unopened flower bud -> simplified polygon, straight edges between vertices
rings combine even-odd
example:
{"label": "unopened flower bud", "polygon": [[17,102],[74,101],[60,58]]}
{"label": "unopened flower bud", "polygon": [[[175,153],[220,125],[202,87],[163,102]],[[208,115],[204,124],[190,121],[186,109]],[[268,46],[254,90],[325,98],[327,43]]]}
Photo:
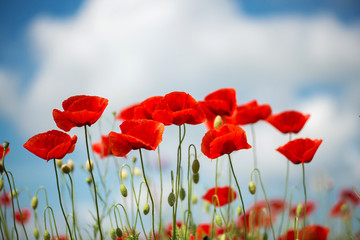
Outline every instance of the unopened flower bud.
{"label": "unopened flower bud", "polygon": [[111,228],[110,231],[110,236],[112,240],[115,240],[116,238],[116,232],[114,228]]}
{"label": "unopened flower bud", "polygon": [[9,142],[5,141],[3,143],[3,148],[6,149],[9,147]]}
{"label": "unopened flower bud", "polygon": [[126,179],[128,175],[128,173],[126,169],[122,169],[120,174],[121,178],[122,179]]}
{"label": "unopened flower bud", "polygon": [[195,159],[192,164],[192,170],[194,174],[198,173],[200,168],[200,164],[198,159]]}
{"label": "unopened flower bud", "polygon": [[0,190],[1,192],[4,186],[4,182],[2,178],[0,178]]}
{"label": "unopened flower bud", "polygon": [[215,219],[216,224],[221,228],[222,226],[222,221],[220,216],[216,214]]}
{"label": "unopened flower bud", "polygon": [[123,234],[122,235],[122,231],[118,226],[116,229],[116,236],[119,238],[121,238]]}
{"label": "unopened flower bud", "polygon": [[137,158],[135,157],[134,158],[133,156],[132,161],[134,164],[137,160]]}
{"label": "unopened flower bud", "polygon": [[214,120],[214,128],[216,128],[222,125],[223,124],[223,120],[222,120],[221,116],[217,115]]}
{"label": "unopened flower bud", "polygon": [[15,198],[17,195],[18,197],[19,191],[20,190],[13,190],[11,194],[10,195],[11,198]]}
{"label": "unopened flower bud", "polygon": [[123,184],[121,184],[120,189],[120,191],[123,197],[127,197],[128,194],[126,186]]}
{"label": "unopened flower bud", "polygon": [[251,194],[254,195],[256,192],[256,186],[254,182],[252,181],[251,180],[248,187]]}
{"label": "unopened flower bud", "polygon": [[197,197],[198,196],[194,195],[192,197],[192,204],[196,204],[197,202]]}
{"label": "unopened flower bud", "polygon": [[347,212],[348,208],[348,205],[345,203],[341,205],[340,211],[343,213]]}
{"label": "unopened flower bud", "polygon": [[195,173],[197,174],[193,174],[193,181],[196,185],[199,181],[199,173]]}
{"label": "unopened flower bud", "polygon": [[89,164],[89,161],[86,161],[86,167],[89,172],[93,170],[93,168],[94,164],[92,160],[91,159]]}
{"label": "unopened flower bud", "polygon": [[182,202],[185,198],[186,196],[186,194],[185,189],[183,188],[181,188],[180,191],[180,198]]}
{"label": "unopened flower bud", "polygon": [[50,234],[46,229],[43,234],[43,239],[46,240],[50,240]]}
{"label": "unopened flower bud", "polygon": [[237,208],[236,214],[237,212],[237,216],[240,216],[242,213],[242,209],[239,205]]}
{"label": "unopened flower bud", "polygon": [[87,176],[86,181],[89,185],[92,183],[92,179],[89,177],[88,178]]}
{"label": "unopened flower bud", "polygon": [[39,239],[40,235],[39,234],[39,230],[36,228],[34,228],[33,233],[35,239]]}
{"label": "unopened flower bud", "polygon": [[31,201],[31,207],[35,210],[37,208],[38,204],[38,200],[37,196],[34,196]]}
{"label": "unopened flower bud", "polygon": [[297,206],[296,211],[296,216],[300,217],[299,216],[302,214],[303,208],[303,206],[300,202]]}
{"label": "unopened flower bud", "polygon": [[144,203],[146,204],[143,206],[143,211],[144,215],[147,215],[149,213],[150,209],[150,207],[148,203]]}
{"label": "unopened flower bud", "polygon": [[70,158],[67,162],[68,167],[69,165],[70,171],[71,172],[73,172],[74,168],[74,163]]}
{"label": "unopened flower bud", "polygon": [[140,169],[135,167],[133,171],[135,176],[140,177],[141,177],[142,173],[141,175],[141,170]]}
{"label": "unopened flower bud", "polygon": [[65,174],[69,174],[71,170],[70,169],[70,168],[67,164],[63,164],[61,167],[61,171]]}
{"label": "unopened flower bud", "polygon": [[62,159],[56,159],[56,165],[60,168],[62,165]]}
{"label": "unopened flower bud", "polygon": [[168,197],[168,204],[172,207],[174,205],[175,201],[175,194],[172,192],[171,192]]}
{"label": "unopened flower bud", "polygon": [[210,203],[209,202],[205,202],[205,212],[208,213],[209,213],[210,209]]}

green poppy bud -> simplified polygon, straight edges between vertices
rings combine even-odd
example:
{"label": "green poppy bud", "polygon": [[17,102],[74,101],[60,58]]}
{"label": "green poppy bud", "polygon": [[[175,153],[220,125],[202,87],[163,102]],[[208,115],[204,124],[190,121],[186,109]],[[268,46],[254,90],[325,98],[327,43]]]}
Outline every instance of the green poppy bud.
{"label": "green poppy bud", "polygon": [[43,239],[46,240],[50,240],[50,234],[46,229],[43,234]]}
{"label": "green poppy bud", "polygon": [[73,172],[74,168],[74,163],[70,158],[67,163],[68,167],[70,168],[70,172]]}
{"label": "green poppy bud", "polygon": [[6,149],[9,147],[9,142],[5,141],[3,143],[3,148]]}
{"label": "green poppy bud", "polygon": [[149,212],[150,210],[150,207],[148,203],[145,203],[144,207],[143,205],[143,212],[146,216]]}
{"label": "green poppy bud", "polygon": [[300,202],[297,206],[296,211],[296,216],[300,217],[299,216],[302,214],[303,208],[303,206]]}
{"label": "green poppy bud", "polygon": [[222,226],[222,221],[220,216],[216,214],[215,219],[216,224],[221,228]]}
{"label": "green poppy bud", "polygon": [[89,164],[89,161],[86,161],[86,167],[89,172],[93,170],[94,164],[92,160],[91,159]]}
{"label": "green poppy bud", "polygon": [[40,235],[39,234],[39,230],[36,228],[34,228],[33,233],[35,239],[39,239]]}
{"label": "green poppy bud", "polygon": [[193,174],[193,181],[196,185],[199,181],[199,173],[195,173],[197,174]]}
{"label": "green poppy bud", "polygon": [[185,189],[183,188],[181,188],[180,191],[180,199],[183,201],[185,199],[186,195]]}
{"label": "green poppy bud", "polygon": [[197,197],[198,196],[194,195],[192,197],[192,204],[196,204],[197,202]]}
{"label": "green poppy bud", "polygon": [[128,194],[126,186],[123,184],[121,184],[120,189],[120,191],[123,197],[127,197]]}
{"label": "green poppy bud", "polygon": [[172,207],[174,205],[175,201],[175,194],[172,192],[171,192],[168,197],[168,204]]}
{"label": "green poppy bud", "polygon": [[110,236],[112,240],[115,240],[116,238],[116,232],[114,228],[111,228],[110,231]]}
{"label": "green poppy bud", "polygon": [[31,201],[31,207],[35,210],[37,208],[38,204],[38,200],[37,196],[34,196]]}
{"label": "green poppy bud", "polygon": [[210,209],[210,203],[209,202],[205,202],[205,212],[208,213],[209,213]]}
{"label": "green poppy bud", "polygon": [[346,213],[348,209],[348,206],[345,202],[343,205],[342,203],[340,210],[342,213]]}
{"label": "green poppy bud", "polygon": [[222,125],[223,124],[223,120],[222,120],[221,116],[217,115],[214,120],[214,128],[216,128]]}
{"label": "green poppy bud", "polygon": [[89,185],[92,183],[92,179],[89,177],[88,178],[87,176],[86,181]]}
{"label": "green poppy bud", "polygon": [[200,168],[200,164],[198,159],[195,159],[192,164],[192,170],[194,174],[198,173]]}
{"label": "green poppy bud", "polygon": [[71,170],[70,168],[67,164],[63,164],[61,167],[61,171],[65,174],[69,174]]}
{"label": "green poppy bud", "polygon": [[0,190],[1,192],[4,186],[4,182],[2,178],[0,178]]}
{"label": "green poppy bud", "polygon": [[137,158],[135,157],[134,158],[133,156],[132,161],[134,164],[137,160]]}
{"label": "green poppy bud", "polygon": [[256,192],[256,186],[254,182],[252,181],[251,180],[248,187],[251,194],[254,195]]}
{"label": "green poppy bud", "polygon": [[116,236],[119,238],[121,238],[123,234],[122,235],[122,231],[118,226],[116,229]]}
{"label": "green poppy bud", "polygon": [[237,214],[237,216],[240,216],[242,213],[242,209],[239,205],[237,208],[237,212],[236,210]]}
{"label": "green poppy bud", "polygon": [[60,168],[62,165],[62,159],[56,159],[56,165]]}

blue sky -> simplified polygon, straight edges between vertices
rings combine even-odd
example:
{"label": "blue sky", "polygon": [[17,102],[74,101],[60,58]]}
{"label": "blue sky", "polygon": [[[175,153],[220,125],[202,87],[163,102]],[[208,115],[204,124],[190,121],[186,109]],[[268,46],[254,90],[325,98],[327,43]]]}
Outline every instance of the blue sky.
{"label": "blue sky", "polygon": [[[9,141],[12,150],[8,157],[7,165],[17,178],[19,186],[29,186],[32,190],[43,183],[53,187],[53,169],[48,164],[32,155],[22,148],[22,144],[34,134],[56,128],[51,115],[52,108],[61,108],[61,102],[69,96],[77,94],[91,94],[109,98],[109,103],[101,127],[104,133],[110,129],[106,123],[111,122],[111,113],[153,95],[163,95],[174,90],[187,91],[199,100],[218,88],[231,87],[236,89],[239,104],[255,99],[262,103],[269,103],[275,112],[293,109],[312,114],[311,118],[299,136],[325,139],[318,154],[319,160],[308,166],[310,177],[320,173],[333,179],[337,188],[359,182],[359,147],[360,71],[360,4],[357,0],[311,1],[257,1],[195,1],[170,2],[159,0],[149,3],[141,0],[135,1],[52,1],[40,0],[32,2],[1,0],[0,8],[0,141]],[[263,122],[257,128],[259,147],[265,149],[258,155],[265,168],[272,169],[263,176],[278,184],[282,182],[283,169],[274,167],[273,161],[283,161],[273,150],[287,140]],[[79,136],[78,150],[70,156],[80,165],[85,156],[83,134],[79,129],[69,132]],[[201,140],[206,129],[192,128],[194,133],[189,142]],[[94,142],[98,139],[98,126],[93,126]],[[78,173],[77,181],[82,183],[85,173]],[[83,201],[90,196],[82,192],[79,197]],[[44,172],[29,179],[28,173]],[[246,169],[251,169],[251,163],[240,163]],[[293,183],[297,183],[301,176],[294,174]],[[281,189],[272,189],[274,196],[281,193]],[[249,158],[248,153],[240,153],[239,158]],[[164,150],[164,155],[171,157],[173,152]],[[241,180],[246,188],[248,175]],[[167,137],[171,138],[174,129],[170,129]],[[177,148],[169,144],[169,149]]]}

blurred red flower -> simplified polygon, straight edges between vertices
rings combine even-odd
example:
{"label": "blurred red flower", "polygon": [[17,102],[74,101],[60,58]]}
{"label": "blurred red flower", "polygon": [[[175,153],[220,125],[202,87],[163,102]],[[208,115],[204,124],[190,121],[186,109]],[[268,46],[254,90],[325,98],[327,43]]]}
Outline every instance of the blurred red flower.
{"label": "blurred red flower", "polygon": [[305,115],[299,112],[295,111],[287,111],[280,113],[272,115],[271,115],[265,120],[268,122],[276,128],[281,132],[285,134],[288,133],[298,133],[303,127],[310,116],[309,114],[305,114]]}
{"label": "blurred red flower", "polygon": [[[196,240],[200,240],[204,239],[205,236],[208,236],[208,238],[211,234],[211,224],[208,223],[198,224],[195,234],[196,238]],[[224,230],[219,228],[216,228],[215,231],[215,236],[216,236],[220,235],[224,233]]]}
{"label": "blurred red flower", "polygon": [[56,236],[55,236],[51,239],[56,240],[67,240],[70,238],[65,236],[67,235],[59,234],[59,238]]}
{"label": "blurred red flower", "polygon": [[185,123],[195,125],[204,122],[205,118],[204,114],[198,103],[191,95],[184,92],[172,92],[164,96],[164,97],[157,106],[152,115],[153,119],[167,125],[175,124],[176,125],[181,125]]}
{"label": "blurred red flower", "polygon": [[351,211],[347,202],[345,199],[340,199],[339,201],[335,203],[335,205],[331,208],[330,213],[330,217],[334,218],[339,217],[345,219],[349,219],[351,216]]}
{"label": "blurred red flower", "polygon": [[0,203],[1,205],[6,207],[11,206],[12,202],[10,196],[10,192],[7,192],[3,191],[5,192],[0,192]]}
{"label": "blurred red flower", "polygon": [[60,111],[56,109],[53,110],[53,116],[57,126],[61,129],[65,131],[70,131],[74,127],[81,127],[86,125],[90,126],[96,122],[101,116],[108,104],[108,100],[107,99],[96,96],[76,95],[78,96],[73,96],[64,101],[62,104],[64,111]]}
{"label": "blurred red flower", "polygon": [[15,219],[17,223],[21,224],[22,223],[22,219],[24,224],[26,224],[30,221],[31,213],[30,209],[26,208],[22,209],[21,210],[21,216],[19,211],[15,211]]}
{"label": "blurred red flower", "polygon": [[154,96],[149,98],[138,104],[135,104],[127,108],[126,108],[119,112],[119,113],[116,117],[116,119],[121,120],[145,119],[149,119],[151,120],[153,119],[152,115],[157,106],[164,97],[160,96]]}
{"label": "blurred red flower", "polygon": [[162,140],[162,135],[164,131],[164,124],[156,121],[143,119],[141,120],[132,120],[124,121],[120,126],[122,133],[109,132],[110,148],[113,154],[113,155],[122,157],[124,156],[133,149],[138,149],[143,148],[149,150],[155,150],[159,144]]}
{"label": "blurred red flower", "polygon": [[360,199],[351,188],[345,188],[341,190],[340,195],[340,199],[343,199],[349,202],[355,206],[358,206],[360,203]]}
{"label": "blurred red flower", "polygon": [[72,138],[67,134],[57,130],[52,130],[47,132],[38,134],[30,138],[23,146],[28,150],[37,156],[43,159],[48,161],[55,158],[58,159],[62,159],[67,153],[72,153],[75,147],[77,141],[77,137],[75,134]]}
{"label": "blurred red flower", "polygon": [[207,132],[202,139],[201,149],[202,153],[208,157],[208,158],[212,159],[216,158],[225,154],[229,154],[234,151],[242,149],[248,149],[252,147],[247,143],[247,139],[245,131],[240,127],[235,125],[229,124],[224,124],[215,129],[212,129]]}
{"label": "blurred red flower", "polygon": [[[313,201],[307,201],[306,208],[306,216],[308,217],[310,215],[315,211],[316,207],[316,203]],[[297,205],[295,205],[291,208],[290,213],[291,218],[296,216]],[[303,209],[300,215],[300,216],[297,217],[302,218],[304,217],[305,209]],[[302,203],[303,208],[305,207],[304,203]]]}
{"label": "blurred red flower", "polygon": [[[326,240],[327,238],[328,233],[330,232],[329,228],[318,225],[312,225],[310,226],[306,226],[305,229],[305,239],[308,240]],[[295,235],[294,230],[289,230],[287,233],[282,236],[279,237],[279,240],[285,240],[285,239],[289,240],[293,240],[295,239]],[[303,229],[302,227],[297,231],[299,231],[299,235],[298,239],[302,239],[303,237]]]}
{"label": "blurred red flower", "polygon": [[255,123],[260,120],[262,120],[266,119],[270,115],[272,111],[270,105],[266,104],[260,105],[259,106],[256,100],[247,103],[239,106],[237,107],[235,112],[233,115],[233,124],[239,125],[243,125]]}
{"label": "blurred red flower", "polygon": [[[4,156],[4,148],[1,144],[0,147],[0,162]],[[9,146],[5,151],[5,156],[9,153],[10,149]]]}
{"label": "blurred red flower", "polygon": [[109,144],[109,136],[102,135],[101,137],[101,141],[93,143],[92,146],[94,152],[98,154],[101,159],[109,156],[110,154],[111,156],[111,152]]}
{"label": "blurred red flower", "polygon": [[[172,223],[168,223],[165,228],[165,232],[167,236],[172,237],[173,229],[173,225]],[[181,228],[182,224],[182,222],[181,221],[177,221],[176,223],[177,227]]]}
{"label": "blurred red flower", "polygon": [[313,140],[308,138],[302,139],[304,138],[301,138],[290,141],[284,145],[276,149],[276,150],[282,154],[289,160],[293,163],[296,164],[305,163],[310,162],[313,158],[318,148],[322,142],[322,140],[317,139]]}
{"label": "blurred red flower", "polygon": [[[226,186],[222,187],[217,187],[216,194],[215,193],[215,187],[208,190],[204,196],[202,196],[202,199],[212,204],[214,200],[215,201],[216,201],[217,206],[220,207],[221,207],[232,202],[236,199],[237,196],[235,191],[230,187],[229,186]],[[218,198],[219,202],[214,198],[212,197],[216,195]]]}

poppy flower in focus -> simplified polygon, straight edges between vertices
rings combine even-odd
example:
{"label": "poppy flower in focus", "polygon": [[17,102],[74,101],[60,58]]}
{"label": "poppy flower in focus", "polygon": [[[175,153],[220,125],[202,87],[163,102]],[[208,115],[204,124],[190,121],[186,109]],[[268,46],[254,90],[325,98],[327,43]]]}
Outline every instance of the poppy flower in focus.
{"label": "poppy flower in focus", "polygon": [[342,189],[340,193],[340,199],[344,199],[345,201],[349,202],[355,206],[358,206],[360,203],[360,199],[355,193],[353,190],[354,189],[347,188],[346,189]]}
{"label": "poppy flower in focus", "polygon": [[67,153],[72,153],[75,147],[77,141],[77,137],[75,134],[72,138],[67,134],[57,130],[52,130],[47,132],[38,134],[30,138],[23,146],[28,150],[37,156],[47,161],[51,159],[62,159]]}
{"label": "poppy flower in focus", "polygon": [[[1,161],[4,156],[4,149],[3,145],[0,145],[0,159]],[[9,153],[10,149],[9,146],[5,151],[5,156]]]}
{"label": "poppy flower in focus", "polygon": [[4,193],[0,193],[0,202],[1,206],[6,206],[4,207],[11,206],[12,202],[10,196],[10,192],[2,192]]}
{"label": "poppy flower in focus", "polygon": [[21,221],[22,219],[24,224],[25,224],[29,222],[30,221],[31,213],[30,209],[26,208],[22,209],[21,210],[21,216],[19,211],[15,211],[15,219],[17,223],[21,224],[23,222]]}
{"label": "poppy flower in focus", "polygon": [[304,138],[299,138],[301,139],[297,139],[290,141],[284,145],[276,149],[276,150],[282,154],[289,160],[293,163],[295,164],[306,163],[310,162],[313,158],[318,148],[322,142],[322,140],[321,139],[317,139],[313,140],[308,138],[302,139]]}
{"label": "poppy flower in focus", "polygon": [[78,96],[73,96],[64,101],[62,104],[64,111],[60,111],[56,109],[53,110],[53,117],[55,121],[57,126],[61,129],[65,131],[70,131],[74,127],[81,127],[85,125],[90,126],[96,122],[101,116],[108,104],[108,100],[107,99],[96,96],[76,95]]}
{"label": "poppy flower in focus", "polygon": [[237,196],[235,191],[230,187],[229,186],[226,186],[222,187],[217,187],[216,194],[216,195],[218,198],[219,202],[218,203],[216,199],[212,197],[215,196],[215,187],[208,190],[204,196],[202,196],[202,199],[212,204],[214,200],[215,201],[216,201],[217,206],[220,207],[221,207],[232,202],[236,199]]}
{"label": "poppy flower in focus", "polygon": [[203,99],[205,100],[201,102],[203,107],[206,107],[210,112],[216,116],[218,115],[223,116],[231,116],[235,110],[237,105],[236,98],[236,93],[235,89],[231,88],[223,88],[225,89],[220,89],[209,94]]}
{"label": "poppy flower in focus", "polygon": [[[306,208],[306,215],[307,217],[312,214],[315,210],[316,209],[316,205],[314,201],[307,201]],[[290,212],[290,216],[293,217],[298,216],[296,215],[297,205],[295,205],[291,208]],[[301,212],[300,216],[297,217],[302,218],[304,217],[305,210],[304,208]],[[302,206],[304,207],[305,205],[303,202]]]}
{"label": "poppy flower in focus", "polygon": [[270,105],[266,104],[260,105],[259,106],[256,100],[251,101],[251,102],[238,106],[233,116],[234,121],[233,119],[234,124],[239,125],[243,125],[256,123],[257,121],[266,119],[270,115],[272,111]]}
{"label": "poppy flower in focus", "polygon": [[93,143],[92,146],[94,152],[98,154],[101,159],[109,156],[110,155],[111,155],[110,145],[109,140],[109,136],[102,135],[101,137],[101,141]]}
{"label": "poppy flower in focus", "polygon": [[205,117],[203,111],[198,103],[191,95],[184,92],[172,92],[165,95],[163,99],[159,103],[156,108],[153,112],[152,116],[154,120],[161,122],[166,125],[172,125],[170,124],[181,125],[185,123],[193,125],[199,124],[205,121]]}
{"label": "poppy flower in focus", "polygon": [[219,128],[212,129],[207,132],[202,139],[201,149],[202,153],[208,157],[208,158],[213,159],[223,155],[232,153],[234,151],[242,149],[248,149],[252,147],[247,143],[247,139],[245,131],[240,127],[235,125],[229,124],[225,124],[218,127]]}
{"label": "poppy flower in focus", "polygon": [[[328,233],[330,232],[329,228],[318,225],[312,225],[310,226],[306,226],[305,228],[305,239],[308,240],[326,240],[327,238]],[[289,230],[287,233],[282,236],[279,237],[279,240],[285,240],[285,239],[289,240],[293,240],[295,239],[295,235],[294,230]],[[303,239],[303,230],[304,230],[301,226],[298,231],[299,231],[298,239]]]}
{"label": "poppy flower in focus", "polygon": [[272,115],[271,115],[265,120],[268,122],[277,129],[281,132],[285,134],[288,133],[298,133],[303,127],[310,116],[309,114],[303,114],[299,112],[295,111],[287,111],[280,113]]}
{"label": "poppy flower in focus", "polygon": [[149,150],[155,150],[162,140],[162,135],[164,131],[164,124],[156,121],[143,119],[141,120],[132,120],[124,121],[120,126],[122,133],[110,132],[109,134],[110,148],[113,154],[113,155],[122,157],[124,156],[133,149],[138,149],[143,148]]}

